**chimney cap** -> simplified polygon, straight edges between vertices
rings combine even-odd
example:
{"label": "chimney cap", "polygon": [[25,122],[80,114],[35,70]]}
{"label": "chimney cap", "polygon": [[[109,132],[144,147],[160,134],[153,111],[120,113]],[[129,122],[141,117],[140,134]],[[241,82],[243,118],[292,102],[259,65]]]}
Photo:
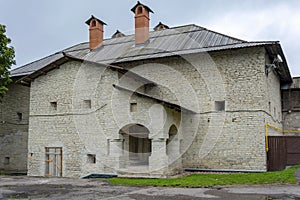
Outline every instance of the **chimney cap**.
{"label": "chimney cap", "polygon": [[154,13],[149,7],[143,4],[138,1],[137,0],[137,4],[130,10],[135,13],[136,7],[140,6],[141,5],[142,6],[149,11],[149,12]]}
{"label": "chimney cap", "polygon": [[106,23],[101,20],[97,18],[92,15],[91,16],[85,23],[88,25],[90,25],[90,22],[94,19],[95,19],[100,23],[103,25],[108,25]]}

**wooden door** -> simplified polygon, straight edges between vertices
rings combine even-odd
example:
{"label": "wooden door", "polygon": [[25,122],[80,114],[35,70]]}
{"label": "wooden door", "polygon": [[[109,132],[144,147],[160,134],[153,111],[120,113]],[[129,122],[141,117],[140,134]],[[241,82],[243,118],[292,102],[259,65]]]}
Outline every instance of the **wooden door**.
{"label": "wooden door", "polygon": [[62,175],[62,148],[60,147],[47,147],[46,150],[46,161],[45,159],[46,165],[45,176],[50,176],[61,177]]}

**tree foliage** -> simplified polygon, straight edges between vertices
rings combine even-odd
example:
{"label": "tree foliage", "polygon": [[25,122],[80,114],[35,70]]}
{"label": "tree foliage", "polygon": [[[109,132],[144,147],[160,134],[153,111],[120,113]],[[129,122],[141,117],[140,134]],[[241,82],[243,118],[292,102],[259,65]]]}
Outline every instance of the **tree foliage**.
{"label": "tree foliage", "polygon": [[5,35],[6,29],[6,27],[5,26],[0,24],[0,97],[7,92],[7,85],[12,81],[10,78],[10,68],[14,63],[15,65],[15,59],[14,61],[15,53],[14,48],[10,46],[8,46],[11,42],[11,40]]}

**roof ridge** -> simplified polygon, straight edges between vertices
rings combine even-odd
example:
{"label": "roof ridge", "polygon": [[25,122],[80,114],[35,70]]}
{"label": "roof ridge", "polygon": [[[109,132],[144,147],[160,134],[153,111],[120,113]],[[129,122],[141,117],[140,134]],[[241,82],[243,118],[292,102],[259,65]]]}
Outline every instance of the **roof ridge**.
{"label": "roof ridge", "polygon": [[[194,24],[186,24],[188,25],[184,25],[173,27],[170,28],[170,29],[162,30],[160,31],[167,31],[171,29],[179,29],[179,28],[188,27],[190,26],[193,27],[201,28],[198,30],[189,30],[181,32],[178,32],[166,35],[159,35],[154,37],[150,37],[150,39],[153,38],[166,37],[164,36],[176,35],[190,32],[194,32],[201,31],[205,30],[216,34],[221,35],[228,38],[239,41],[240,42],[248,42],[248,41],[233,37],[216,31],[211,30],[201,26]],[[103,40],[106,41],[108,41],[116,39],[117,38],[107,38]],[[128,38],[134,36],[134,34],[131,34],[129,35],[124,36],[121,38],[128,37]],[[150,31],[150,34],[153,33],[157,32],[155,31]],[[124,41],[126,42],[121,42],[123,43],[127,43],[132,41]],[[114,45],[115,43],[111,44],[105,44],[108,45]]]}
{"label": "roof ridge", "polygon": [[237,40],[241,42],[249,42],[245,40],[244,40],[234,37],[230,36],[226,34],[225,34],[215,31],[208,29],[206,29],[206,30],[211,32],[217,34],[230,38],[234,40]]}

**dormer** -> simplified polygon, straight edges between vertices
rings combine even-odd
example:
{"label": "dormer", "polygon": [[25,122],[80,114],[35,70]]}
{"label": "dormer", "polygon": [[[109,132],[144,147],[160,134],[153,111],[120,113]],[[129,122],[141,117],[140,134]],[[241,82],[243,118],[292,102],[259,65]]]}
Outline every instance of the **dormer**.
{"label": "dormer", "polygon": [[169,26],[166,25],[161,22],[160,21],[158,25],[154,27],[154,31],[158,31],[162,30],[169,29]]}

